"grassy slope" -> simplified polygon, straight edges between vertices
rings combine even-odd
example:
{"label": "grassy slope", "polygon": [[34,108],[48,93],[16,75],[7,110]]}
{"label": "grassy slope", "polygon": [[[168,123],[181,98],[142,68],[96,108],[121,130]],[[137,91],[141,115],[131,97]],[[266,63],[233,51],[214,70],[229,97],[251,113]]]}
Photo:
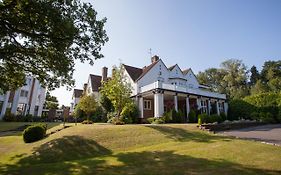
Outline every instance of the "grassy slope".
{"label": "grassy slope", "polygon": [[29,144],[24,144],[21,137],[17,136],[0,137],[0,174],[26,174],[30,175],[34,174],[38,175],[43,174],[115,174],[281,174],[281,147],[267,145],[255,142],[228,138],[202,132],[197,130],[194,125],[127,125],[123,126],[101,125],[94,125],[80,125],[65,129],[45,139],[35,143]]}

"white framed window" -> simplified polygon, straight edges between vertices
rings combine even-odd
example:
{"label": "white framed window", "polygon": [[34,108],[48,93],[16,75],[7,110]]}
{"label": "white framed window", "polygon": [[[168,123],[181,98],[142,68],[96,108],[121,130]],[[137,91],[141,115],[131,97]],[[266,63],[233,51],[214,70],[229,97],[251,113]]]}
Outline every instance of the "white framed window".
{"label": "white framed window", "polygon": [[151,100],[144,100],[144,110],[151,110]]}
{"label": "white framed window", "polygon": [[220,112],[224,112],[223,102],[218,102],[219,110]]}
{"label": "white framed window", "polygon": [[201,103],[201,108],[203,113],[207,113],[207,101],[206,100],[202,100]]}
{"label": "white framed window", "polygon": [[28,91],[24,90],[21,90],[20,95],[22,97],[27,97],[28,95]]}

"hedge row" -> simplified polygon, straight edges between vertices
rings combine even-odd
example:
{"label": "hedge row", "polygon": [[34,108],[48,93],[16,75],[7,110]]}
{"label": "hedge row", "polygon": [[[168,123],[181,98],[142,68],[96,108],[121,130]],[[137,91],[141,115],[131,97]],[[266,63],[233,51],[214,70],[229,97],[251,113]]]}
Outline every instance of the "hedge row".
{"label": "hedge row", "polygon": [[281,121],[281,93],[261,93],[263,94],[254,95],[243,98],[245,99],[239,100],[233,100],[229,103],[229,107],[228,116],[230,120],[236,120],[241,118],[248,119],[257,120],[269,123],[280,123]]}

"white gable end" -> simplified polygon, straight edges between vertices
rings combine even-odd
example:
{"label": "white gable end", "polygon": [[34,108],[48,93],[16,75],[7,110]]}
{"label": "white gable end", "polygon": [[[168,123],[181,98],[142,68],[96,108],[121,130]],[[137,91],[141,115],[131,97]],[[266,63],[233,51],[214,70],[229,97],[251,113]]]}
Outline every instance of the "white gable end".
{"label": "white gable end", "polygon": [[164,82],[168,82],[169,72],[167,68],[163,62],[161,61],[163,60],[159,60],[143,77],[138,80],[138,87],[140,87],[156,82],[158,80]]}

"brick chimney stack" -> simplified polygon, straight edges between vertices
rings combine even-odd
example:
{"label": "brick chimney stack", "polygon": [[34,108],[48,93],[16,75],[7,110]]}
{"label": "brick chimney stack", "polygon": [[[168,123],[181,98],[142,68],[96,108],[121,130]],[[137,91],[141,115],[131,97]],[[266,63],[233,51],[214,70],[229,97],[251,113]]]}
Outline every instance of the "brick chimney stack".
{"label": "brick chimney stack", "polygon": [[102,81],[107,81],[108,69],[107,67],[103,67],[102,70]]}
{"label": "brick chimney stack", "polygon": [[159,60],[159,56],[156,55],[151,58],[151,63],[153,63]]}

